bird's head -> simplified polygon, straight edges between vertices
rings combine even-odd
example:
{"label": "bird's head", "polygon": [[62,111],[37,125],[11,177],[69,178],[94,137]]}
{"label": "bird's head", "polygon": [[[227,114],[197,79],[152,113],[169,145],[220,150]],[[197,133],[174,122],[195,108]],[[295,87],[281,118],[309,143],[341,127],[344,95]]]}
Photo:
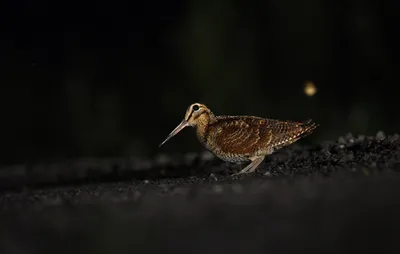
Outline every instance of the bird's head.
{"label": "bird's head", "polygon": [[199,103],[193,103],[187,108],[184,119],[181,122],[167,137],[160,145],[161,146],[178,133],[183,129],[189,126],[194,127],[198,127],[196,126],[200,123],[204,123],[209,120],[210,116],[213,115],[213,114],[208,107],[203,104]]}

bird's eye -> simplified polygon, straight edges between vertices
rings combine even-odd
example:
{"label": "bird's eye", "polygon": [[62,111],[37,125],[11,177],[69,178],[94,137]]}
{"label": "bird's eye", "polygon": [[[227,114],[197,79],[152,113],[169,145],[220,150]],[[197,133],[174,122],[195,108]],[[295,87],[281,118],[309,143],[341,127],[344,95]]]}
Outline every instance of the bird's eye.
{"label": "bird's eye", "polygon": [[193,108],[194,111],[198,111],[199,110],[199,106],[198,105],[194,105]]}

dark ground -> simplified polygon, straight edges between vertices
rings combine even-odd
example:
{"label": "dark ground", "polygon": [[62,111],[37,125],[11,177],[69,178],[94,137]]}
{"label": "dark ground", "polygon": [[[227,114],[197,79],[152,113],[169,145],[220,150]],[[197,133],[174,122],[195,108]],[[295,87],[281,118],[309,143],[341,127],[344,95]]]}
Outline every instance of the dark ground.
{"label": "dark ground", "polygon": [[0,253],[159,253],[167,251],[173,253],[286,253],[290,252],[315,253],[352,253],[357,252],[400,253],[400,140],[397,134],[386,137],[381,131],[376,137],[352,136],[341,137],[336,141],[306,147],[295,144],[272,155],[262,164],[256,175],[242,176],[233,178],[228,175],[242,167],[224,163],[206,154],[172,158],[161,156],[150,162],[128,159],[86,159],[36,165],[23,165],[0,169]]}

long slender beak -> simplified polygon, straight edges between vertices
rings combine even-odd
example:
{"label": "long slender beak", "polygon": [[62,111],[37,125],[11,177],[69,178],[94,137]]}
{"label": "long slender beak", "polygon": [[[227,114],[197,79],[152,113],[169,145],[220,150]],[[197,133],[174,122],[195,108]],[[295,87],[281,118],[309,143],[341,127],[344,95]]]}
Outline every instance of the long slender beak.
{"label": "long slender beak", "polygon": [[190,125],[189,124],[186,120],[182,120],[182,122],[170,133],[167,137],[159,146],[160,147],[179,132],[186,127]]}

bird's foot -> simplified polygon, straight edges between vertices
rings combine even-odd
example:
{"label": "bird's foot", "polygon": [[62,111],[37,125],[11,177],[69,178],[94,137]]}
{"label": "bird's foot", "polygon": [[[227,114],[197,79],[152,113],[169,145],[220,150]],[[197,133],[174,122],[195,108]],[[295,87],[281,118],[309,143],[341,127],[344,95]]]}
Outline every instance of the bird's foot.
{"label": "bird's foot", "polygon": [[250,159],[252,160],[250,164],[245,167],[245,168],[238,172],[231,175],[232,176],[237,176],[237,175],[253,173],[260,164],[263,161],[264,157],[257,157]]}

